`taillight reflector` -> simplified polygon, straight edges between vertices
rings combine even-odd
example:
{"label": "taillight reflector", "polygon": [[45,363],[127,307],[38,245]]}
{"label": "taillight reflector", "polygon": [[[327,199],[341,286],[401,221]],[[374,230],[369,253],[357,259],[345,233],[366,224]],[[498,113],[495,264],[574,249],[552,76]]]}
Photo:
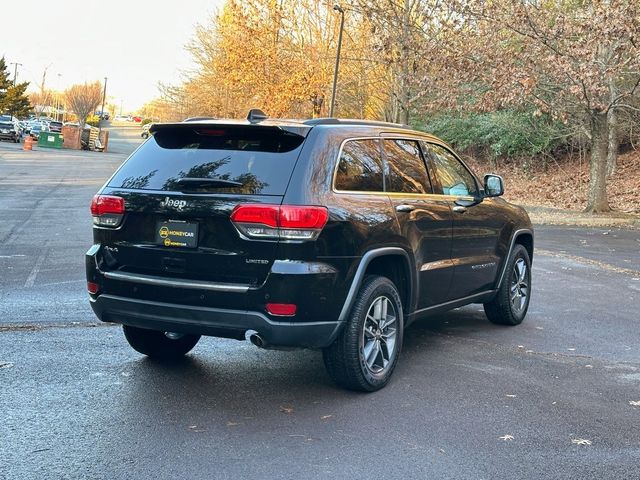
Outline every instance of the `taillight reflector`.
{"label": "taillight reflector", "polygon": [[270,303],[266,304],[266,309],[269,314],[276,316],[294,316],[297,310],[297,306],[294,304]]}
{"label": "taillight reflector", "polygon": [[92,282],[87,282],[87,289],[90,294],[96,294],[99,292],[100,288],[99,284]]}

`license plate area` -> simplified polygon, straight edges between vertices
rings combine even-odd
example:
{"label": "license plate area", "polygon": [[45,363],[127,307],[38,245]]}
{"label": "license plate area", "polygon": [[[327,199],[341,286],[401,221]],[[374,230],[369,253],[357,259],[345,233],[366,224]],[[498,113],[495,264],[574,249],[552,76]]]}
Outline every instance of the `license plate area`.
{"label": "license plate area", "polygon": [[168,220],[158,222],[156,228],[156,244],[170,248],[196,248],[198,244],[198,223],[179,220]]}

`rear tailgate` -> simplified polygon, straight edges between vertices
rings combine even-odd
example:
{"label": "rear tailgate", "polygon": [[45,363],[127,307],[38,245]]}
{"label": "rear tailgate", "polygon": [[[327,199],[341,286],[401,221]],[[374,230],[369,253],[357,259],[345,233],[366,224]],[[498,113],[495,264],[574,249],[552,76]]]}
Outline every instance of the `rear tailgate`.
{"label": "rear tailgate", "polygon": [[154,135],[129,158],[104,187],[100,194],[124,198],[125,212],[118,227],[94,227],[95,241],[103,246],[105,261],[103,268],[107,271],[190,281],[219,283],[255,287],[265,281],[275,257],[277,241],[246,241],[229,220],[233,209],[239,204],[281,204],[291,175],[304,141],[304,136],[273,126],[242,125],[175,124],[157,128]]}

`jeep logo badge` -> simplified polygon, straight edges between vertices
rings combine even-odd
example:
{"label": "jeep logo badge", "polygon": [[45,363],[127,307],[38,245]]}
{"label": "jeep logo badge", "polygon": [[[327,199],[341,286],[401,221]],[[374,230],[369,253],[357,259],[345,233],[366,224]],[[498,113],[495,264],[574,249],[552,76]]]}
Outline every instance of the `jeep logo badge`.
{"label": "jeep logo badge", "polygon": [[160,204],[161,207],[171,207],[175,208],[180,211],[186,206],[187,202],[186,200],[176,200],[172,199],[169,197],[165,197],[165,198]]}

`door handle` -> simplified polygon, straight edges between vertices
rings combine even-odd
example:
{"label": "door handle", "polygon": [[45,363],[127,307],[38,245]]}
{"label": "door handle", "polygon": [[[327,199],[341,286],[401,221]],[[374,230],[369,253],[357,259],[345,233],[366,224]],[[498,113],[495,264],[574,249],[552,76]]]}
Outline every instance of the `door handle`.
{"label": "door handle", "polygon": [[395,207],[396,211],[399,212],[408,213],[413,211],[416,207],[406,204],[400,204]]}
{"label": "door handle", "polygon": [[467,211],[467,208],[463,206],[455,206],[452,208],[453,212],[459,213],[463,213]]}

